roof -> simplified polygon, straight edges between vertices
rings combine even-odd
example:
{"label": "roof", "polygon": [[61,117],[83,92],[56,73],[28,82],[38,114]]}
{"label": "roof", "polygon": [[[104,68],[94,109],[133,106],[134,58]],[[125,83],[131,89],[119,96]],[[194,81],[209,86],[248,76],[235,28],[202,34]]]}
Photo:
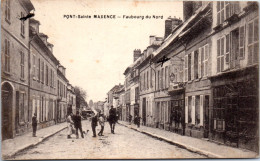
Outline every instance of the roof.
{"label": "roof", "polygon": [[33,5],[30,0],[19,0],[27,10],[29,13],[31,10],[35,10],[34,6]]}
{"label": "roof", "polygon": [[208,2],[207,4],[199,8],[194,15],[193,15],[186,21],[179,25],[181,26],[176,30],[176,32],[171,33],[164,41],[160,47],[154,52],[154,55],[155,57],[160,53],[168,46],[169,46],[171,42],[172,42],[177,38],[178,38],[181,33],[187,29],[192,21],[195,21],[195,17],[196,19],[200,13],[205,10],[205,8],[212,2]]}
{"label": "roof", "polygon": [[38,23],[40,26],[40,22],[37,20],[33,18],[30,18],[29,21],[31,23]]}

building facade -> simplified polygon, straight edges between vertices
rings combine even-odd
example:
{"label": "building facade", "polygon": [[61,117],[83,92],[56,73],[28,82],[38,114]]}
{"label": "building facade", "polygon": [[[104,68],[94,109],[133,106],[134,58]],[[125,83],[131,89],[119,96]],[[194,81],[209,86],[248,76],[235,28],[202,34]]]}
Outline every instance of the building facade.
{"label": "building facade", "polygon": [[2,140],[12,138],[25,132],[31,129],[31,116],[32,110],[28,108],[29,102],[29,81],[30,77],[29,72],[29,44],[30,40],[29,33],[29,21],[20,21],[16,16],[22,17],[28,14],[34,7],[32,3],[28,0],[11,0],[7,1],[2,1],[1,8],[2,12],[1,23],[1,44],[2,48],[1,55],[1,71],[2,107]]}
{"label": "building facade", "polygon": [[259,70],[259,21],[258,2],[213,2],[212,7],[213,14],[212,35],[212,62],[211,66],[212,70],[210,79],[212,85],[211,85],[213,105],[210,109],[211,113],[210,124],[210,138],[215,141],[223,143],[227,145],[258,151],[259,133],[259,93],[258,89],[259,75],[258,76]]}
{"label": "building facade", "polygon": [[139,79],[139,87],[140,91],[139,95],[140,99],[140,114],[139,114],[142,119],[142,124],[148,126],[152,127],[156,127],[156,120],[158,120],[157,113],[155,107],[154,97],[155,87],[155,72],[154,65],[151,61],[153,54],[154,50],[158,48],[162,41],[162,38],[153,36],[150,36],[150,43],[146,50],[143,51],[142,58],[140,63],[137,68],[138,68],[140,74]]}
{"label": "building facade", "polygon": [[60,64],[59,63],[57,70],[57,103],[57,113],[56,111],[57,117],[56,115],[58,123],[59,122],[64,122],[66,120],[67,112],[67,87],[68,81],[66,77],[65,76],[65,67]]}
{"label": "building facade", "polygon": [[55,113],[56,115],[56,105],[57,95],[56,84],[57,74],[56,67],[60,62],[53,56],[52,49],[53,45],[47,42],[47,35],[39,32],[39,25],[40,25],[39,21],[30,18],[30,36],[31,40],[30,47],[30,62],[31,66],[30,71],[30,102],[29,106],[32,110],[31,115],[37,114],[38,128],[43,128],[52,125],[56,122]]}
{"label": "building facade", "polygon": [[67,85],[67,106],[68,104],[67,110],[67,114],[73,113],[75,115],[77,110],[76,109],[76,99],[75,90],[73,86],[69,83]]}

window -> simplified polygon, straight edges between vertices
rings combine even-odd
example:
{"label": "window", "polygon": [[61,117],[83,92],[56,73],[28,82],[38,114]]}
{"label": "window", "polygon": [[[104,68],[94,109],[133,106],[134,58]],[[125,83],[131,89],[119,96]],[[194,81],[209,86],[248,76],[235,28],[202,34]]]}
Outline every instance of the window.
{"label": "window", "polygon": [[143,86],[144,90],[146,90],[145,79],[146,81],[145,75],[145,71],[144,74],[144,82]]}
{"label": "window", "polygon": [[23,92],[19,92],[18,96],[19,100],[19,122],[24,122],[25,120],[25,93]]}
{"label": "window", "polygon": [[[60,85],[59,80],[57,84],[58,88],[58,96],[60,96]],[[108,98],[108,100],[109,100],[109,99]]]}
{"label": "window", "polygon": [[239,12],[240,11],[239,2],[232,1],[234,2],[226,1],[227,2],[222,1],[218,1],[217,4],[217,25],[222,24],[223,22],[234,14]]}
{"label": "window", "polygon": [[165,88],[164,87],[164,68],[162,68],[161,71],[161,75],[160,79],[161,83],[161,89]]}
{"label": "window", "polygon": [[55,89],[55,84],[54,79],[55,81],[54,71],[52,71],[52,85]]}
{"label": "window", "polygon": [[41,68],[42,66],[41,71],[41,76],[42,74],[41,78],[41,82],[44,83],[44,62],[42,60],[42,64]]}
{"label": "window", "polygon": [[200,124],[200,96],[196,96],[195,99],[195,124],[198,125]]}
{"label": "window", "polygon": [[157,90],[161,89],[160,88],[160,70],[158,70],[158,75],[157,76],[158,80],[157,85]]}
{"label": "window", "polygon": [[224,3],[226,2],[222,1],[218,1],[217,4],[217,25],[222,24],[224,22],[224,18],[225,4]]}
{"label": "window", "polygon": [[5,52],[5,62],[4,66],[5,72],[8,72],[9,74],[10,70],[10,41],[6,39],[5,40],[5,50],[4,48]]}
{"label": "window", "polygon": [[10,0],[6,0],[5,7],[5,18],[9,23],[10,21]]}
{"label": "window", "polygon": [[185,55],[184,60],[184,75],[185,79],[184,79],[186,83],[188,80],[188,55]]}
{"label": "window", "polygon": [[36,74],[36,57],[33,53],[33,63],[32,61],[33,67],[33,72],[32,70],[33,74],[33,78],[35,78]]}
{"label": "window", "polygon": [[[21,22],[21,35],[24,36],[25,32],[25,25],[24,20],[19,21]],[[22,11],[21,13],[21,17],[24,17],[24,15]]]}
{"label": "window", "polygon": [[188,98],[188,123],[191,123],[192,121],[192,98],[190,95]]}
{"label": "window", "polygon": [[168,70],[168,66],[166,66],[165,69],[165,88],[168,88],[169,86],[168,82],[170,81],[167,79],[169,79],[168,75],[169,77]]}
{"label": "window", "polygon": [[258,61],[259,44],[258,23],[258,18],[255,19],[248,24],[248,64],[250,65],[254,63],[257,63]]}
{"label": "window", "polygon": [[38,81],[40,81],[40,76],[41,64],[40,57],[38,60]]}
{"label": "window", "polygon": [[202,60],[201,65],[201,76],[204,77],[208,76],[208,66],[209,50],[209,46],[207,43],[204,47],[203,45],[201,52],[202,50],[201,55],[201,62]]}
{"label": "window", "polygon": [[191,79],[191,75],[192,71],[191,73],[192,66],[191,68],[192,57],[192,54],[190,54],[192,53],[188,54],[188,81],[192,80]]}
{"label": "window", "polygon": [[150,70],[150,86],[152,89],[153,85],[153,72],[151,68]]}
{"label": "window", "polygon": [[183,82],[183,76],[184,78],[183,73],[183,68],[184,70],[183,61],[180,65],[179,71],[179,75],[178,80],[179,82]]}
{"label": "window", "polygon": [[243,26],[242,25],[239,29],[239,56],[240,58],[244,58],[244,45],[245,41],[244,43],[245,37],[245,27]]}
{"label": "window", "polygon": [[224,37],[223,37],[217,40],[217,73],[222,72],[224,69]]}
{"label": "window", "polygon": [[226,47],[225,58],[225,62],[228,64],[230,61],[230,34],[227,34],[225,38],[226,38]]}
{"label": "window", "polygon": [[149,89],[149,69],[147,72],[147,80],[146,85],[147,83],[147,89]]}
{"label": "window", "polygon": [[21,67],[20,72],[20,76],[23,80],[24,76],[24,63],[25,65],[24,60],[24,54],[21,50],[20,55],[20,67]]}
{"label": "window", "polygon": [[140,91],[142,91],[142,74],[140,74]]}
{"label": "window", "polygon": [[[51,78],[50,86],[53,87],[53,70],[51,68],[50,74],[51,74],[50,78]],[[59,86],[59,81],[58,83],[58,88]],[[59,90],[58,89],[58,91],[59,91]]]}
{"label": "window", "polygon": [[48,85],[48,81],[49,79],[48,74],[49,76],[48,71],[48,66],[46,64],[46,82],[45,80],[47,87]]}
{"label": "window", "polygon": [[194,79],[198,79],[199,77],[198,69],[199,63],[199,53],[197,49],[194,53]]}
{"label": "window", "polygon": [[236,65],[237,64],[233,64],[238,60],[239,54],[239,32],[238,28],[232,31],[231,32],[231,41],[230,39],[231,43],[231,67],[235,67]]}

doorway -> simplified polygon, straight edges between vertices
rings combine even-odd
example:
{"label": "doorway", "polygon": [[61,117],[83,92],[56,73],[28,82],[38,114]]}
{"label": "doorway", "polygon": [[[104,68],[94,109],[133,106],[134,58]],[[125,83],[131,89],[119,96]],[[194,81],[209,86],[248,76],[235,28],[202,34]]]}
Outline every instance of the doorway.
{"label": "doorway", "polygon": [[12,117],[13,109],[12,111],[13,103],[13,89],[9,82],[8,84],[7,82],[2,85],[2,140],[9,139],[13,137],[12,122]]}
{"label": "doorway", "polygon": [[143,98],[143,102],[142,105],[143,103],[142,109],[142,113],[143,125],[146,125],[146,98]]}

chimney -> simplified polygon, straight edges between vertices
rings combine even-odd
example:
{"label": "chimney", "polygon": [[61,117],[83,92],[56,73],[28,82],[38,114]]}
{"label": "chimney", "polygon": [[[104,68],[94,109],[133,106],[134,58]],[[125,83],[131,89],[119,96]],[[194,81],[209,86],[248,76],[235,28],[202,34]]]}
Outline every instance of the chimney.
{"label": "chimney", "polygon": [[151,35],[150,38],[150,44],[151,46],[154,42],[156,38],[154,35]]}
{"label": "chimney", "polygon": [[139,49],[135,49],[133,55],[134,59],[134,63],[141,55],[141,50]]}
{"label": "chimney", "polygon": [[182,23],[182,20],[179,19],[175,17],[173,18],[169,17],[169,18],[165,20],[165,33],[164,38],[167,38],[178,25]]}

